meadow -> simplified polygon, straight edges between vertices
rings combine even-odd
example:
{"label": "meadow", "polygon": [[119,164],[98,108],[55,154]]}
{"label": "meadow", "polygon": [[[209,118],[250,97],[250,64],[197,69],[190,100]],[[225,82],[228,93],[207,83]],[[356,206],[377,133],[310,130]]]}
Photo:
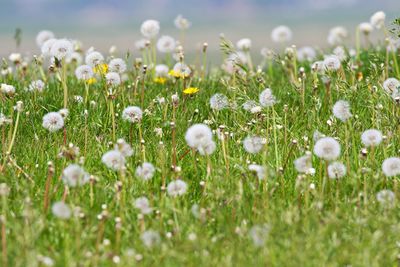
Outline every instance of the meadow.
{"label": "meadow", "polygon": [[[386,20],[385,13],[377,12],[366,22],[354,26],[355,31],[335,26],[328,34],[326,49],[292,46],[292,30],[285,26],[276,26],[267,42],[274,42],[281,49],[253,51],[251,39],[232,40],[220,35],[221,65],[211,64],[205,42],[190,62],[185,55],[185,32],[190,31],[191,22],[179,15],[174,22],[181,34],[176,38],[160,34],[160,23],[148,19],[139,27],[144,39],[134,44],[141,57],[119,52],[114,46],[107,53],[83,46],[78,40],[58,39],[51,31],[41,31],[36,38],[38,49],[29,56],[17,52],[2,60],[0,96],[0,128],[1,266],[334,266],[398,266],[400,258],[399,188],[400,164],[400,100],[399,37],[392,31],[396,24]],[[373,30],[381,36],[376,43],[368,39]],[[356,43],[348,43],[347,38],[354,35]]]}

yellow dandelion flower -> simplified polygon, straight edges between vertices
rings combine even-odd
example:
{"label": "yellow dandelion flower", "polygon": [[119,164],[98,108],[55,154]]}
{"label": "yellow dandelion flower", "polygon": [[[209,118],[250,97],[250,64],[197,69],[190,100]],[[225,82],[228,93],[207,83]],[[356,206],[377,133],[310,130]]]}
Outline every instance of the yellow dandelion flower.
{"label": "yellow dandelion flower", "polygon": [[182,92],[187,95],[191,95],[196,94],[199,90],[199,88],[195,87],[191,87],[187,88]]}
{"label": "yellow dandelion flower", "polygon": [[105,75],[108,71],[108,65],[104,63],[99,65],[98,65],[95,67],[93,69],[94,72],[100,74]]}
{"label": "yellow dandelion flower", "polygon": [[190,76],[188,75],[178,71],[172,70],[170,70],[168,74],[173,77],[177,78],[177,79],[179,78],[184,79]]}
{"label": "yellow dandelion flower", "polygon": [[164,83],[168,80],[166,78],[162,77],[156,77],[154,80],[155,83],[162,84],[166,84]]}
{"label": "yellow dandelion flower", "polygon": [[95,83],[98,81],[93,77],[87,80],[86,81],[87,84],[90,85]]}

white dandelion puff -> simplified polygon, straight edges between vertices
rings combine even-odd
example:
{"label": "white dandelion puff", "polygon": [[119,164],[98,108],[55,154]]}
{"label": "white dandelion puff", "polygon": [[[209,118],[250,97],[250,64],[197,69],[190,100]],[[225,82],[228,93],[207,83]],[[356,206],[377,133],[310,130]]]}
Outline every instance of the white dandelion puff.
{"label": "white dandelion puff", "polygon": [[119,140],[118,138],[116,145],[115,143],[114,149],[119,151],[125,158],[133,155],[133,150],[130,144],[126,143],[126,141],[124,139],[120,138]]}
{"label": "white dandelion puff", "polygon": [[152,164],[148,162],[144,162],[142,165],[137,167],[135,173],[136,177],[137,177],[145,181],[147,181],[153,178],[156,169]]}
{"label": "white dandelion puff", "polygon": [[58,112],[50,112],[43,116],[43,120],[42,125],[43,127],[51,132],[54,132],[59,130],[63,128],[64,126],[64,120],[60,113]]}
{"label": "white dandelion puff", "polygon": [[376,198],[379,203],[384,206],[389,206],[387,207],[393,206],[394,202],[396,197],[393,191],[389,190],[382,190],[377,193]]}
{"label": "white dandelion puff", "polygon": [[129,106],[123,110],[122,115],[123,120],[133,123],[140,122],[142,118],[143,114],[142,110],[139,107],[135,106]]}
{"label": "white dandelion puff", "polygon": [[216,147],[216,143],[214,141],[210,140],[209,141],[209,142],[202,145],[198,147],[197,148],[197,149],[201,156],[202,155],[210,155],[215,151]]}
{"label": "white dandelion puff", "polygon": [[258,179],[261,180],[265,179],[267,170],[265,166],[263,166],[255,164],[250,164],[248,167],[249,170],[256,173]]}
{"label": "white dandelion puff", "polygon": [[157,77],[166,77],[168,76],[169,68],[167,65],[163,64],[158,64],[160,65],[156,65],[155,69],[155,73]]}
{"label": "white dandelion puff", "polygon": [[344,122],[351,118],[352,116],[350,109],[350,105],[349,102],[342,100],[340,100],[336,102],[333,107],[333,115],[340,120]]}
{"label": "white dandelion puff", "polygon": [[210,105],[211,109],[219,111],[224,109],[228,106],[229,102],[227,97],[223,94],[217,93],[218,94],[214,94],[210,99]]}
{"label": "white dandelion puff", "polygon": [[343,43],[345,38],[347,38],[348,34],[348,33],[347,29],[341,26],[337,26],[333,28],[329,31],[329,32],[327,40],[330,45],[335,46],[339,45]]}
{"label": "white dandelion puff", "polygon": [[328,165],[328,170],[327,168],[329,178],[334,179],[338,179],[344,177],[346,174],[346,167],[343,163],[337,162],[333,162]]}
{"label": "white dandelion puff", "polygon": [[183,15],[178,15],[175,19],[174,21],[175,27],[181,30],[185,30],[189,28],[190,28],[191,24],[191,22],[187,19],[182,16]]}
{"label": "white dandelion puff", "polygon": [[9,95],[14,95],[16,90],[15,91],[15,87],[11,85],[6,84],[2,83],[0,87],[0,91],[4,94]]}
{"label": "white dandelion puff", "polygon": [[88,80],[92,78],[94,73],[92,67],[88,65],[80,65],[82,66],[77,67],[75,71],[75,75],[78,80],[84,80],[84,81]]}
{"label": "white dandelion puff", "polygon": [[46,30],[43,30],[39,32],[36,37],[36,43],[39,48],[41,48],[45,42],[49,40],[50,39],[54,39],[55,37],[54,33],[50,31]]}
{"label": "white dandelion puff", "polygon": [[76,164],[70,164],[63,170],[62,174],[62,178],[65,184],[66,184],[71,187],[74,187],[83,185],[89,182],[90,176],[82,167]]}
{"label": "white dandelion puff", "polygon": [[300,173],[310,173],[310,169],[312,169],[312,163],[311,152],[307,151],[306,154],[294,160],[294,165],[296,170]]}
{"label": "white dandelion puff", "polygon": [[297,57],[299,61],[308,61],[312,62],[316,57],[317,55],[315,49],[309,46],[305,46],[300,48],[297,50]]}
{"label": "white dandelion puff", "polygon": [[243,140],[243,144],[244,148],[247,152],[251,154],[255,154],[261,151],[266,143],[266,139],[258,136],[248,136]]}
{"label": "white dandelion puff", "polygon": [[187,190],[187,184],[183,181],[179,179],[172,181],[168,184],[167,188],[167,192],[169,196],[174,197],[181,196],[185,194]]}
{"label": "white dandelion puff", "polygon": [[325,58],[323,62],[323,66],[325,70],[331,71],[335,71],[339,69],[340,69],[341,65],[340,59],[335,55],[331,55],[326,57]]}
{"label": "white dandelion puff", "polygon": [[141,213],[144,214],[150,214],[152,211],[153,210],[150,205],[149,201],[146,197],[142,196],[144,197],[140,197],[135,200],[135,207],[140,210]]}
{"label": "white dandelion puff", "polygon": [[383,83],[383,87],[385,91],[389,94],[393,94],[392,93],[397,91],[400,90],[400,81],[395,78],[387,78]]}
{"label": "white dandelion puff", "polygon": [[315,143],[314,148],[314,154],[318,157],[325,160],[329,161],[337,159],[340,155],[341,150],[340,145],[334,138],[330,137],[325,137],[320,139]]}
{"label": "white dandelion puff", "polygon": [[154,20],[147,20],[143,22],[141,26],[141,32],[144,37],[149,39],[153,38],[157,36],[160,30],[160,25],[158,21]]}
{"label": "white dandelion puff", "polygon": [[272,92],[273,91],[269,88],[267,88],[261,92],[259,96],[259,101],[262,107],[269,107],[273,106],[276,102],[276,99]]}
{"label": "white dandelion puff", "polygon": [[161,239],[159,233],[153,230],[146,230],[148,231],[144,231],[141,235],[141,239],[144,245],[149,248],[153,247],[157,245],[161,242]]}
{"label": "white dandelion puff", "polygon": [[365,131],[364,131],[361,136],[361,140],[363,144],[367,147],[371,147],[372,146],[374,147],[378,145],[382,142],[383,139],[382,132],[378,130],[374,129],[370,129]]}
{"label": "white dandelion puff", "polygon": [[107,167],[113,170],[118,171],[125,166],[125,158],[121,152],[117,150],[110,150],[103,155],[101,160],[106,166]]}
{"label": "white dandelion puff", "polygon": [[199,147],[203,147],[207,145],[212,139],[212,132],[210,128],[207,125],[203,124],[195,124],[188,128],[186,132],[185,137],[186,143],[187,141],[188,146],[194,149],[198,149]]}
{"label": "white dandelion puff", "polygon": [[108,85],[115,86],[117,86],[121,84],[121,79],[120,75],[116,72],[108,72],[105,76],[106,80]]}
{"label": "white dandelion puff", "polygon": [[361,30],[359,31],[366,35],[370,34],[373,30],[373,25],[371,23],[367,22],[363,22],[358,25],[358,29]]}
{"label": "white dandelion puff", "polygon": [[385,159],[382,164],[382,170],[385,176],[389,177],[396,176],[400,174],[400,158],[396,157],[392,157]]}
{"label": "white dandelion puff", "polygon": [[51,47],[51,55],[59,60],[61,60],[69,56],[74,52],[72,43],[69,40],[65,39],[60,39],[56,41],[55,41],[53,45]]}
{"label": "white dandelion puff", "polygon": [[375,12],[370,18],[370,21],[371,25],[378,29],[381,29],[385,24],[386,14],[382,11],[377,11],[379,12]]}
{"label": "white dandelion puff", "polygon": [[285,26],[286,25],[282,25],[273,29],[273,30],[271,33],[271,38],[274,42],[278,43],[282,43],[289,42],[292,38],[292,32],[289,27]]}
{"label": "white dandelion puff", "polygon": [[157,42],[157,48],[159,52],[164,53],[170,53],[174,52],[176,45],[175,39],[170,36],[161,36]]}
{"label": "white dandelion puff", "polygon": [[253,243],[256,247],[260,247],[264,246],[270,231],[270,226],[266,224],[262,224],[264,225],[256,225],[252,226],[249,232],[249,236],[253,242]]}
{"label": "white dandelion puff", "polygon": [[52,211],[53,215],[60,219],[64,219],[65,220],[70,218],[72,213],[68,205],[63,202],[64,201],[60,201],[55,203],[52,205]]}
{"label": "white dandelion puff", "polygon": [[247,38],[243,38],[238,41],[236,45],[238,49],[243,51],[247,51],[251,49],[252,43],[251,39]]}
{"label": "white dandelion puff", "polygon": [[57,39],[52,38],[48,40],[47,40],[42,44],[41,48],[41,52],[43,56],[44,57],[48,57],[52,56],[51,51],[52,47],[57,40]]}
{"label": "white dandelion puff", "polygon": [[125,72],[127,70],[127,66],[126,63],[123,59],[119,58],[115,58],[111,60],[108,65],[110,72],[115,72],[120,74]]}
{"label": "white dandelion puff", "polygon": [[95,51],[91,51],[93,52],[88,53],[85,58],[85,63],[90,66],[93,67],[95,67],[100,64],[103,63],[104,59],[103,55],[99,52]]}

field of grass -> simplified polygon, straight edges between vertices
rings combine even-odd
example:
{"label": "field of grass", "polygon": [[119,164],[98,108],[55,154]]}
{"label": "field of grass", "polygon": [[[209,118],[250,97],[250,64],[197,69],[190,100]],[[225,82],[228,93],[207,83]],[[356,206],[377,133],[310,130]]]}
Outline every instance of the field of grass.
{"label": "field of grass", "polygon": [[[296,51],[292,46],[258,62],[250,62],[245,48],[241,53],[227,40],[221,39],[221,52],[226,59],[224,67],[208,66],[207,50],[191,62],[186,62],[181,50],[179,60],[190,68],[178,68],[171,56],[159,53],[156,58],[152,43],[143,50],[143,57],[140,61],[128,55],[122,55],[128,69],[120,72],[109,61],[117,55],[108,55],[89,68],[95,73],[84,79],[75,73],[78,67],[87,63],[67,60],[69,55],[60,50],[55,52],[50,66],[48,57],[22,59],[15,55],[3,61],[0,96],[0,128],[1,266],[317,266],[398,266],[400,257],[400,219],[399,192],[400,159],[394,158],[387,167],[381,165],[385,159],[400,156],[400,126],[399,81],[394,79],[388,87],[387,78],[400,78],[398,70],[399,50],[396,43],[386,48],[381,44],[362,44],[356,51],[346,47],[334,60],[340,67],[331,68],[324,55],[331,55],[334,48],[318,52],[312,61],[296,59]],[[334,137],[340,145],[340,155],[322,159],[336,148],[323,148],[323,154],[316,151],[316,142],[323,140],[323,136]],[[378,129],[383,134],[382,142],[368,143],[360,137],[367,129]],[[129,105],[139,107],[143,113],[126,118],[126,109]],[[169,75],[151,67],[156,63],[168,63]],[[137,170],[145,161],[155,166],[142,175]],[[329,172],[333,161],[343,163],[334,175]],[[348,101],[350,111],[346,104],[333,112],[335,103],[340,100]],[[194,134],[187,133],[189,127],[200,123],[205,130],[194,129]],[[302,166],[293,162],[305,155],[309,156]],[[249,145],[246,138],[255,136],[262,138]],[[110,160],[104,156],[109,151],[119,156]],[[242,108],[249,100],[253,100],[250,111]],[[213,138],[207,138],[207,125],[212,130]],[[270,88],[273,96],[265,97],[265,88]],[[31,83],[40,79],[45,87]],[[310,67],[317,60],[322,68]],[[48,121],[43,117],[51,112],[53,117]],[[84,59],[85,53],[77,50]]]}

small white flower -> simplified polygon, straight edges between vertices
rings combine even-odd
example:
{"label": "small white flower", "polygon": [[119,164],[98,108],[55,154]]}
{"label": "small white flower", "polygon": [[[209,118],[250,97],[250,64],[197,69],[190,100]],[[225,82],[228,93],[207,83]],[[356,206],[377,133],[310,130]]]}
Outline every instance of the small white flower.
{"label": "small white flower", "polygon": [[158,34],[160,29],[160,25],[158,21],[154,20],[147,20],[143,22],[141,26],[141,32],[143,36],[150,39],[156,37]]}
{"label": "small white flower", "polygon": [[346,51],[345,50],[343,46],[338,46],[334,48],[333,53],[336,57],[337,56],[340,61],[344,61],[347,57]]}
{"label": "small white flower", "polygon": [[109,71],[111,72],[115,72],[120,74],[123,73],[127,70],[127,66],[125,61],[123,59],[119,58],[115,58],[111,60],[108,65],[109,67]]}
{"label": "small white flower", "polygon": [[154,168],[153,164],[146,162],[145,161],[142,165],[137,167],[135,173],[135,175],[145,181],[147,181],[151,179],[154,175],[155,171],[155,166]]}
{"label": "small white flower", "polygon": [[189,28],[191,26],[191,22],[187,19],[182,16],[183,15],[179,15],[175,18],[174,23],[176,27],[177,28],[181,30],[185,30]]}
{"label": "small white flower", "polygon": [[219,111],[220,110],[222,110],[227,107],[229,103],[228,99],[225,95],[218,93],[216,94],[214,94],[210,99],[210,105],[211,109]]}
{"label": "small white flower", "polygon": [[197,149],[201,156],[202,155],[210,155],[215,151],[216,147],[216,143],[214,141],[210,140],[209,141],[209,142],[202,145],[198,147],[197,148]]}
{"label": "small white flower", "polygon": [[191,74],[191,70],[186,64],[178,62],[178,63],[175,64],[173,68],[174,72],[179,73],[185,76],[189,76]]}
{"label": "small white flower", "polygon": [[141,236],[141,239],[143,243],[146,247],[150,248],[160,243],[161,239],[159,233],[155,231],[151,230],[146,230],[148,231],[143,232]]}
{"label": "small white flower", "polygon": [[143,114],[141,109],[139,107],[135,106],[129,106],[123,110],[122,117],[125,121],[130,121],[128,122],[135,123],[141,121],[142,117]]}
{"label": "small white flower", "polygon": [[333,162],[328,165],[328,174],[329,178],[334,179],[336,179],[344,177],[346,174],[346,169],[345,165],[339,162]]}
{"label": "small white flower", "polygon": [[396,157],[392,157],[385,159],[382,164],[382,170],[385,176],[389,177],[396,176],[400,174],[400,158]]}
{"label": "small white flower", "polygon": [[364,131],[361,136],[361,140],[363,144],[367,147],[374,146],[374,147],[378,145],[382,142],[383,138],[381,131],[374,129],[370,129],[365,131]]}
{"label": "small white flower", "polygon": [[9,60],[14,63],[20,63],[22,61],[22,57],[20,53],[11,53],[9,56]]}
{"label": "small white flower", "polygon": [[333,107],[333,115],[340,120],[344,122],[348,120],[348,119],[352,117],[352,115],[350,111],[350,106],[349,102],[342,100],[340,100],[336,102]]}
{"label": "small white flower", "polygon": [[266,139],[258,136],[249,136],[244,139],[243,144],[244,148],[248,153],[255,154],[261,151],[266,143]]}
{"label": "small white flower", "polygon": [[145,197],[140,197],[135,200],[135,207],[140,210],[141,213],[144,214],[149,214],[151,213],[153,209],[150,206],[149,200]]}
{"label": "small white flower", "polygon": [[256,101],[252,100],[249,100],[245,102],[242,106],[244,110],[251,112],[252,109],[258,106],[258,103]]}
{"label": "small white flower", "polygon": [[100,52],[95,51],[91,51],[93,52],[88,53],[85,58],[85,63],[90,66],[93,67],[95,67],[100,64],[104,61],[104,57],[103,56]]}
{"label": "small white flower", "polygon": [[181,196],[185,194],[187,190],[187,184],[183,181],[179,179],[172,181],[168,184],[167,188],[167,192],[169,196],[174,197]]}
{"label": "small white flower", "polygon": [[315,143],[314,148],[314,154],[318,157],[325,160],[329,161],[337,159],[340,155],[341,150],[340,145],[334,138],[330,137],[323,137],[325,138],[321,138]]}
{"label": "small white flower", "polygon": [[62,177],[63,180],[68,186],[73,187],[80,186],[85,184],[89,181],[90,177],[88,173],[84,171],[84,169],[78,165],[76,164],[70,164],[63,170]]}
{"label": "small white flower", "polygon": [[111,150],[107,152],[102,156],[102,162],[109,168],[113,170],[117,171],[124,167],[125,163],[125,158],[121,152],[117,150]]}
{"label": "small white flower", "polygon": [[39,32],[36,37],[36,43],[39,48],[41,48],[46,41],[50,39],[54,39],[55,37],[54,33],[50,31],[46,30],[43,30]]}
{"label": "small white flower", "polygon": [[292,38],[292,32],[289,27],[282,25],[273,29],[271,36],[272,40],[277,43],[282,43],[289,42]]}
{"label": "small white flower", "polygon": [[56,112],[51,112],[45,115],[44,114],[42,126],[46,129],[50,131],[50,132],[54,132],[63,128],[64,126],[64,120],[60,113]]}
{"label": "small white flower", "polygon": [[66,62],[68,63],[72,63],[72,62],[78,65],[82,64],[83,59],[82,55],[78,52],[74,52],[72,53],[68,56],[66,58]]}
{"label": "small white flower", "polygon": [[73,52],[73,46],[71,42],[69,40],[65,39],[60,39],[56,41],[55,41],[51,48],[51,55],[59,60],[61,60],[66,57],[70,56]]}
{"label": "small white flower", "polygon": [[94,73],[92,67],[88,65],[82,65],[78,67],[77,68],[75,71],[75,75],[78,80],[84,80],[84,81],[88,80],[92,78]]}
{"label": "small white flower", "polygon": [[259,97],[259,101],[262,107],[268,107],[272,106],[276,103],[276,99],[272,92],[273,91],[269,88],[266,88],[265,90],[260,93]]}
{"label": "small white flower", "polygon": [[64,201],[60,201],[55,203],[52,205],[52,211],[53,215],[61,219],[68,219],[70,218],[72,213],[68,205],[63,202]]}
{"label": "small white flower", "polygon": [[145,49],[147,45],[148,43],[149,45],[149,40],[145,39],[141,39],[135,42],[135,47],[136,49],[141,51]]}
{"label": "small white flower", "polygon": [[370,21],[371,25],[378,29],[381,29],[385,24],[386,14],[382,11],[378,11],[371,16]]}
{"label": "small white flower", "polygon": [[240,39],[237,43],[237,47],[239,50],[246,51],[250,50],[250,49],[252,45],[252,43],[250,39],[248,38],[242,38],[244,39]]}
{"label": "small white flower", "polygon": [[170,36],[163,36],[161,37],[160,37],[157,43],[157,48],[159,52],[164,53],[170,53],[174,52],[176,45],[175,39]]}
{"label": "small white flower", "polygon": [[339,26],[332,28],[330,31],[327,39],[329,44],[333,46],[336,46],[342,44],[345,38],[347,38],[348,34],[347,29],[341,26]]}

